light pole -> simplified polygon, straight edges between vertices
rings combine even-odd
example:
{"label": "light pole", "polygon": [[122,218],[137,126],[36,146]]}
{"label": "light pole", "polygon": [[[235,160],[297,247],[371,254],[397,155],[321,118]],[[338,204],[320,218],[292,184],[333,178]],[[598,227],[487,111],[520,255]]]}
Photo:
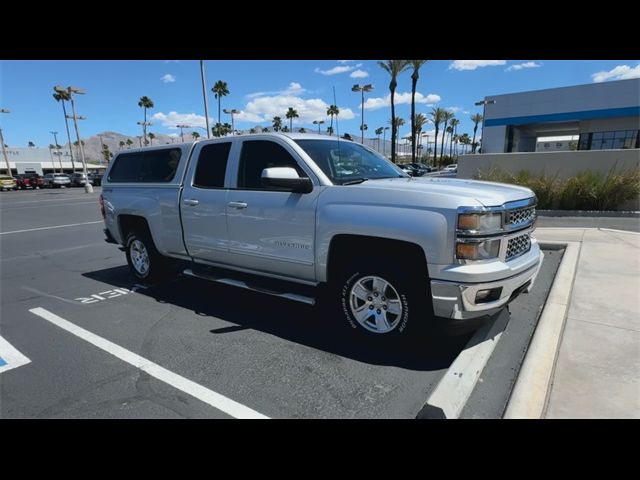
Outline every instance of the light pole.
{"label": "light pole", "polygon": [[201,77],[203,94],[205,114],[207,137],[209,139],[211,135],[211,131],[209,127],[208,101],[206,89],[205,71],[204,66],[204,61],[200,60]]}
{"label": "light pole", "polygon": [[318,134],[322,133],[321,132],[321,124],[322,124],[326,123],[322,120],[316,120],[311,123],[319,125],[318,126]]}
{"label": "light pole", "polygon": [[372,91],[374,88],[372,84],[369,84],[361,86],[358,84],[354,84],[351,91],[357,92],[361,92],[362,96],[361,113],[361,130],[362,132],[361,143],[364,144],[364,93]]}
{"label": "light pole", "polygon": [[153,125],[153,123],[151,122],[138,121],[137,124],[142,126],[143,130],[143,135],[145,139],[145,147],[147,142],[146,137],[146,127],[149,126]]}
{"label": "light pole", "polygon": [[84,90],[79,88],[70,86],[65,88],[57,85],[54,89],[57,93],[67,92],[69,95],[72,108],[74,124],[76,132],[77,139],[80,149],[81,155],[81,159],[83,166],[83,174],[87,180],[85,184],[85,193],[93,193],[93,188],[91,184],[88,180],[88,175],[85,158],[84,150],[80,136],[77,121],[78,117],[76,113],[74,100],[73,99],[73,94],[85,94]]}
{"label": "light pole", "polygon": [[142,136],[136,136],[136,137],[139,141],[139,145],[141,149],[142,146]]}
{"label": "light pole", "polygon": [[181,136],[181,140],[184,144],[184,140],[183,129],[188,128],[192,128],[188,125],[176,125],[177,128],[180,128]]}
{"label": "light pole", "polygon": [[[60,172],[63,173],[63,170],[61,158],[61,153],[59,150],[59,146],[57,140],[57,133],[59,132],[54,131],[50,131],[50,132],[54,137],[54,145],[56,149],[56,154],[58,157],[60,165]],[[54,171],[55,173],[55,168]]]}
{"label": "light pole", "polygon": [[489,100],[485,99],[485,100],[474,103],[477,106],[483,105],[483,115],[481,131],[481,139],[483,139],[485,135],[483,135],[486,111],[486,105],[491,105],[496,103],[496,101],[494,100]]}
{"label": "light pole", "polygon": [[[7,173],[10,177],[11,175],[12,177],[11,170],[6,151],[4,140],[2,133],[2,129],[0,127],[0,142],[2,146],[2,149],[5,162],[6,163]],[[11,112],[7,109],[0,109],[0,113],[9,113]]]}
{"label": "light pole", "polygon": [[386,131],[389,130],[390,126],[389,128],[388,126],[383,128],[383,156],[386,156]]}
{"label": "light pole", "polygon": [[223,112],[227,114],[230,114],[231,118],[232,131],[232,135],[235,135],[234,118],[234,114],[236,114],[240,113],[240,111],[235,109],[223,109]]}

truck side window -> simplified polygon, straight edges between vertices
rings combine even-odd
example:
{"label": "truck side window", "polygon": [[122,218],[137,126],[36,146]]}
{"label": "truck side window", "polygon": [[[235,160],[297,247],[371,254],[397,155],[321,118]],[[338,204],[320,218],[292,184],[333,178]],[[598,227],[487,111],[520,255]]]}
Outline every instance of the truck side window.
{"label": "truck side window", "polygon": [[244,141],[242,147],[238,176],[238,188],[243,189],[266,189],[262,186],[261,179],[262,172],[264,168],[278,167],[288,167],[296,169],[300,177],[306,177],[307,175],[298,164],[294,158],[280,145],[271,141],[254,140],[256,141]]}
{"label": "truck side window", "polygon": [[119,154],[115,160],[109,174],[109,182],[125,182],[162,183],[171,181],[174,177],[181,158],[181,150],[176,148],[170,149],[162,149]]}
{"label": "truck side window", "polygon": [[231,146],[231,142],[217,143],[204,146],[199,155],[193,185],[200,188],[223,188],[225,177],[228,158]]}

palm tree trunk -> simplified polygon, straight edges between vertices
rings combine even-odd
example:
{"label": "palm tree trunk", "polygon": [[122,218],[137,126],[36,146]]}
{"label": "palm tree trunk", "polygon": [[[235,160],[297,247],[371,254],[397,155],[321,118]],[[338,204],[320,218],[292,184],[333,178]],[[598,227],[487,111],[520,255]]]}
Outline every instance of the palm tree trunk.
{"label": "palm tree trunk", "polygon": [[392,84],[390,87],[391,99],[390,97],[391,103],[391,114],[392,128],[391,151],[391,159],[393,163],[396,163],[395,157],[396,153],[396,147],[395,147],[397,131],[396,132],[395,111],[394,97],[395,95],[395,85]]}
{"label": "palm tree trunk", "polygon": [[221,125],[221,96],[222,95],[218,94],[218,124]]}
{"label": "palm tree trunk", "polygon": [[75,165],[74,160],[71,143],[68,121],[66,111],[65,105],[65,101],[63,100],[61,101],[64,115],[65,121],[66,130],[68,138],[68,142],[70,157],[71,160],[73,173],[75,173]]}
{"label": "palm tree trunk", "polygon": [[143,129],[144,143],[146,147],[147,139],[146,128],[148,127],[146,126],[147,120],[147,109],[148,108],[144,107],[144,116]]}
{"label": "palm tree trunk", "polygon": [[473,133],[473,137],[471,147],[471,153],[475,153],[475,141],[477,129],[477,123],[474,127]]}
{"label": "palm tree trunk", "polygon": [[293,117],[291,117],[290,120],[290,131],[293,132],[292,123]]}
{"label": "palm tree trunk", "polygon": [[415,115],[415,96],[417,85],[418,78],[419,77],[412,75],[412,87],[411,110],[411,135],[412,163],[415,163],[416,151],[416,144],[415,146],[416,138]]}
{"label": "palm tree trunk", "polygon": [[443,128],[443,132],[441,144],[440,161],[442,162],[443,155],[444,149],[444,145],[445,141],[446,133],[447,122],[445,121]]}
{"label": "palm tree trunk", "polygon": [[437,159],[437,138],[439,131],[439,125],[440,124],[436,123],[435,128],[434,147],[433,166],[436,167]]}

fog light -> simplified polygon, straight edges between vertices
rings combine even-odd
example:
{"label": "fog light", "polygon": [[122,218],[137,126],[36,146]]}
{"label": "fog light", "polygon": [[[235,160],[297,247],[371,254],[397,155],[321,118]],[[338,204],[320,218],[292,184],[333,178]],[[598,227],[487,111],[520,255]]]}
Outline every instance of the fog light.
{"label": "fog light", "polygon": [[497,287],[499,288],[480,290],[478,291],[475,298],[475,303],[478,304],[486,303],[498,300],[502,292],[502,287]]}

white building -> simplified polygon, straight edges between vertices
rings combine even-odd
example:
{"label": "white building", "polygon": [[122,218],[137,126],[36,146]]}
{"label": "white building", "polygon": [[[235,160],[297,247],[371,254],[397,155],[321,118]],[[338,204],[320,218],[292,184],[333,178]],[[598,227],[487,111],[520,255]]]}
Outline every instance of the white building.
{"label": "white building", "polygon": [[[81,161],[74,155],[74,160],[73,165],[68,149],[64,152],[61,148],[59,153],[54,149],[31,147],[27,148],[7,147],[6,150],[7,157],[13,174],[18,174],[32,172],[43,174],[57,172],[72,173],[75,165],[75,171],[81,171],[82,167]],[[107,166],[91,160],[87,160],[87,170],[104,170]],[[6,170],[6,164],[3,158],[0,162],[0,170]]]}

